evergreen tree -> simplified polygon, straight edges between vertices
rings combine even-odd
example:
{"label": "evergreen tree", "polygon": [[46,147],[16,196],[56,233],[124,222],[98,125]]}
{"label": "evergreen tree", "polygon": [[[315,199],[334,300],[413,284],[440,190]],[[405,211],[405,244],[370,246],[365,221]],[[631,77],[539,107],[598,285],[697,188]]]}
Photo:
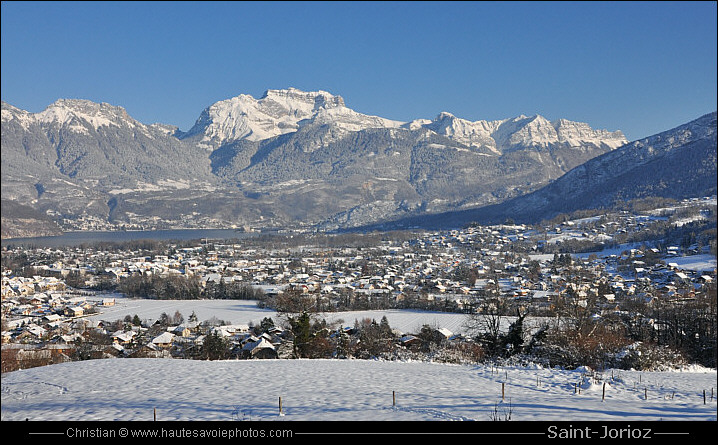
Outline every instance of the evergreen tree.
{"label": "evergreen tree", "polygon": [[229,344],[224,338],[220,336],[218,332],[214,331],[206,336],[203,343],[202,348],[204,358],[211,360],[219,360],[229,358]]}
{"label": "evergreen tree", "polygon": [[351,355],[349,348],[349,336],[342,325],[336,332],[336,358],[349,358]]}
{"label": "evergreen tree", "polygon": [[384,315],[381,320],[379,326],[381,334],[386,337],[390,337],[392,333],[392,331],[388,321],[387,317]]}
{"label": "evergreen tree", "polygon": [[309,357],[310,350],[309,352],[312,337],[310,319],[309,313],[305,311],[296,317],[290,317],[289,320],[294,341],[293,342],[293,352],[296,357]]}
{"label": "evergreen tree", "polygon": [[260,324],[260,328],[262,332],[267,332],[273,328],[275,327],[274,321],[269,317],[266,317],[262,319]]}
{"label": "evergreen tree", "polygon": [[523,334],[523,328],[524,320],[528,312],[521,314],[517,309],[518,316],[517,320],[512,323],[509,327],[508,333],[505,338],[505,343],[507,348],[510,348],[510,354],[515,354],[521,352],[524,343]]}

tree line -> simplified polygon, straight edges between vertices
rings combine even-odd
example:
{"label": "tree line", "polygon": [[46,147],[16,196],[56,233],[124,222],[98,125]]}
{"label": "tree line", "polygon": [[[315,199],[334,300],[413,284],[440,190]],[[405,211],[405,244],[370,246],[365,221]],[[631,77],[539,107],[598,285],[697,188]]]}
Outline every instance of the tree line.
{"label": "tree line", "polygon": [[207,282],[204,286],[197,276],[160,276],[152,273],[151,275],[134,275],[122,278],[116,286],[116,290],[132,298],[171,300],[214,299],[255,300],[263,298],[264,291],[249,284],[235,281],[228,282],[223,279]]}

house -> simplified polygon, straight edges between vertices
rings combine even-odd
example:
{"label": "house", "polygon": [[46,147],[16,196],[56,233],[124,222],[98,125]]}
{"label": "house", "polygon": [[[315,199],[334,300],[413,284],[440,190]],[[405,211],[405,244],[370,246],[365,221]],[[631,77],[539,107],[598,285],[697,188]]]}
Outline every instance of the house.
{"label": "house", "polygon": [[43,293],[38,293],[40,294],[35,294],[28,304],[30,304],[34,306],[40,306],[44,304],[45,304],[48,299],[47,295]]}
{"label": "house", "polygon": [[436,330],[437,334],[439,335],[441,339],[448,339],[452,338],[454,334],[452,332],[445,328],[440,328]]}
{"label": "house", "polygon": [[175,336],[172,332],[165,332],[164,333],[152,339],[151,344],[161,349],[167,349],[171,347]]}
{"label": "house", "polygon": [[82,306],[77,306],[73,307],[69,307],[65,308],[64,314],[69,317],[79,317],[83,315],[84,314],[84,310]]}
{"label": "house", "polygon": [[172,327],[168,328],[168,332],[170,332],[174,334],[175,335],[186,338],[190,336],[192,332],[192,330],[186,325],[178,325],[180,326]]}
{"label": "house", "polygon": [[49,323],[48,324],[57,322],[62,320],[62,317],[58,314],[47,314],[42,317],[42,321],[45,323]]}
{"label": "house", "polygon": [[411,335],[405,335],[399,339],[401,345],[406,347],[410,347],[421,343],[421,341],[418,337]]}
{"label": "house", "polygon": [[699,282],[707,284],[711,283],[713,280],[713,278],[711,276],[707,275],[701,275],[699,278]]}
{"label": "house", "polygon": [[248,358],[265,359],[274,359],[278,358],[278,354],[273,344],[268,341],[265,337],[261,337],[256,341],[246,342],[242,348],[243,355]]}
{"label": "house", "polygon": [[33,324],[32,324],[25,327],[24,330],[33,336],[37,338],[41,338],[42,337],[47,333],[46,329],[45,329],[40,326]]}
{"label": "house", "polygon": [[136,350],[128,356],[134,358],[138,357],[155,358],[159,358],[165,356],[162,350],[152,343],[147,343]]}
{"label": "house", "polygon": [[124,357],[128,355],[127,350],[121,345],[117,343],[113,343],[113,344],[103,349],[103,352],[108,355],[115,357]]}
{"label": "house", "polygon": [[133,339],[136,334],[134,331],[118,331],[112,334],[113,342],[122,345],[127,345],[131,343]]}

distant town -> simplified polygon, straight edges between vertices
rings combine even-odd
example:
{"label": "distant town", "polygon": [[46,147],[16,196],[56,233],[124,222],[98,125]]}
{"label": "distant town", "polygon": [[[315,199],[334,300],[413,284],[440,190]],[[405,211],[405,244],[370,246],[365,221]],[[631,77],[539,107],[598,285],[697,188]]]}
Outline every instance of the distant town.
{"label": "distant town", "polygon": [[[260,234],[247,239],[175,241],[140,240],[122,243],[97,243],[63,248],[19,247],[5,239],[2,251],[2,372],[67,361],[116,357],[171,357],[188,359],[333,358],[405,358],[474,363],[491,360],[530,360],[557,366],[613,366],[651,369],[691,362],[716,367],[716,197],[642,206],[630,210],[562,215],[534,227],[511,222],[492,226],[473,225],[444,232],[410,231],[333,234],[313,233]],[[129,315],[121,320],[102,319],[103,311],[116,304],[118,294],[125,298],[178,300],[195,299],[248,299],[279,314],[254,325],[234,325],[218,319],[199,320],[195,314],[164,314],[154,321]],[[328,325],[320,315],[329,312],[386,309],[417,309],[465,314],[474,324],[471,334],[457,334],[436,326],[426,326],[419,332],[398,332],[385,320],[361,320],[346,326]]]}

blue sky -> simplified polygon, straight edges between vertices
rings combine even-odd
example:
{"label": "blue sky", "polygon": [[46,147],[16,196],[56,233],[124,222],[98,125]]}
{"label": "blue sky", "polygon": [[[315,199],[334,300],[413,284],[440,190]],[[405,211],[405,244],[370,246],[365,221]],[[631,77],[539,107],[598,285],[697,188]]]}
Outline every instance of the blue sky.
{"label": "blue sky", "polygon": [[539,114],[549,119],[562,118],[589,123],[592,127],[623,131],[631,141],[669,129],[716,110],[717,60],[716,2],[237,2],[1,2],[1,99],[26,111],[38,112],[59,98],[80,98],[123,106],[131,116],[145,123],[163,122],[188,131],[203,109],[215,102],[246,93],[258,98],[265,90],[293,87],[308,91],[323,90],[344,97],[347,106],[359,112],[404,121],[434,117],[444,110],[467,120],[492,120]]}

